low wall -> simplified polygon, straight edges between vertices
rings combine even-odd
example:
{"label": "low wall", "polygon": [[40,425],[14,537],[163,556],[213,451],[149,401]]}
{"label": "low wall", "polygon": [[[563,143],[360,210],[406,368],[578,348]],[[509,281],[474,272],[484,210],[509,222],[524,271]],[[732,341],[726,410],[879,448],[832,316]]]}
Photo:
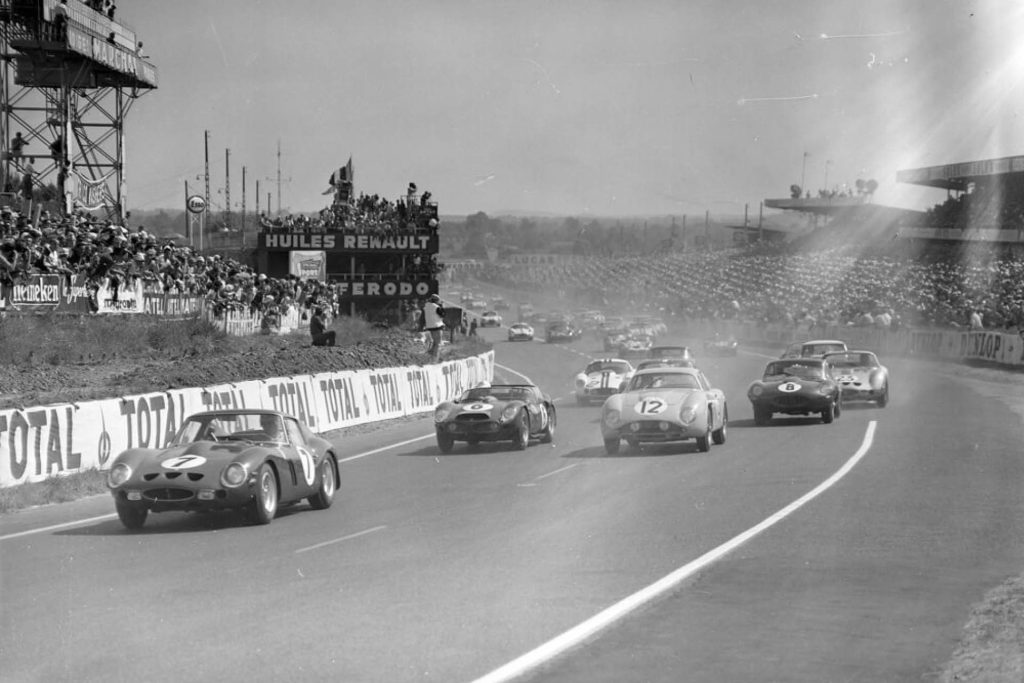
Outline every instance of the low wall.
{"label": "low wall", "polygon": [[130,447],[163,447],[187,415],[205,410],[239,408],[263,408],[279,410],[294,415],[320,433],[350,426],[432,411],[441,402],[457,396],[466,389],[493,378],[494,351],[479,356],[444,362],[436,365],[333,372],[166,391],[112,399],[20,409],[0,410],[0,488],[91,469],[105,469],[115,455]]}

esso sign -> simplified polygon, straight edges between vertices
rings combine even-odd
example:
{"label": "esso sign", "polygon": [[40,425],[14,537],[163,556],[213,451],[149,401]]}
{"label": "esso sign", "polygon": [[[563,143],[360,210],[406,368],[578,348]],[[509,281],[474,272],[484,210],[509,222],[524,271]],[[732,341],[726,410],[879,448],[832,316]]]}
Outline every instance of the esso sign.
{"label": "esso sign", "polygon": [[187,209],[193,213],[202,213],[206,208],[206,200],[201,196],[197,195],[193,195],[187,198]]}

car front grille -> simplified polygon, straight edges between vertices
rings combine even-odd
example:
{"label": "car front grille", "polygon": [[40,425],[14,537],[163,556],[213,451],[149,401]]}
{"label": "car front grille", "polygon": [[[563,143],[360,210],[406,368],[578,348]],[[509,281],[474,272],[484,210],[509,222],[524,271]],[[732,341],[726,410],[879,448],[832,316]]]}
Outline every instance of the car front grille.
{"label": "car front grille", "polygon": [[155,501],[182,502],[190,500],[195,496],[195,492],[187,489],[165,487],[163,488],[154,488],[143,491],[142,495],[146,500]]}
{"label": "car front grille", "polygon": [[808,402],[806,397],[795,395],[786,395],[777,397],[775,400],[776,405],[788,408],[800,407],[805,406]]}
{"label": "car front grille", "polygon": [[144,481],[149,482],[153,481],[162,476],[169,480],[174,480],[185,474],[189,480],[194,482],[202,480],[204,478],[204,474],[197,472],[191,472],[185,473],[178,471],[166,471],[162,472],[152,472],[144,474],[142,477]]}
{"label": "car front grille", "polygon": [[482,413],[467,413],[456,416],[456,421],[461,422],[471,422],[488,421],[492,419],[488,414]]}

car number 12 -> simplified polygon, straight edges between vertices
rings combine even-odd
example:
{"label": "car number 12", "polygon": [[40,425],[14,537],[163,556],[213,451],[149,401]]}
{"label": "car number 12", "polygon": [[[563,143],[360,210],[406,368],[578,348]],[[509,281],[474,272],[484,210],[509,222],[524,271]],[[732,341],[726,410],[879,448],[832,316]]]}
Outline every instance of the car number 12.
{"label": "car number 12", "polygon": [[654,415],[659,414],[664,411],[668,404],[663,400],[659,398],[647,398],[637,403],[635,409],[638,414],[645,415]]}

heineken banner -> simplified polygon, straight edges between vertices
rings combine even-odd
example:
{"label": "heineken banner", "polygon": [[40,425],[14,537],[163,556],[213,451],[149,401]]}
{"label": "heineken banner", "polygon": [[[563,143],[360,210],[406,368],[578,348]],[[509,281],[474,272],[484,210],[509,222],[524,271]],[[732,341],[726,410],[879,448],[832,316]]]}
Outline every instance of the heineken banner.
{"label": "heineken banner", "polygon": [[202,304],[198,297],[175,293],[167,293],[158,288],[144,286],[143,281],[122,282],[113,290],[107,280],[91,284],[84,275],[39,274],[20,279],[15,285],[0,285],[0,309],[9,312],[51,312],[75,314],[102,313],[145,313],[173,317],[184,317],[198,313]]}

